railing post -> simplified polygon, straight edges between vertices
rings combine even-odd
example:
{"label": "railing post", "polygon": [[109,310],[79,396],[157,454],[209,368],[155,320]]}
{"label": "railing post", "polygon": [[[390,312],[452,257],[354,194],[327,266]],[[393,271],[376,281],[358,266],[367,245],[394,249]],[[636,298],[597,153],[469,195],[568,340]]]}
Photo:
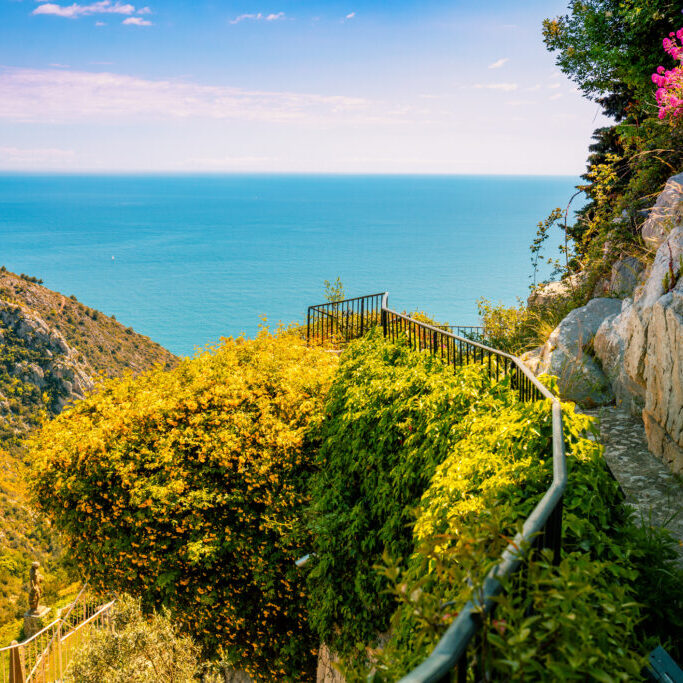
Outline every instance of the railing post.
{"label": "railing post", "polygon": [[552,551],[553,555],[553,564],[557,566],[561,561],[562,533],[562,525],[563,503],[561,498],[548,518],[544,529],[542,541],[543,547]]}
{"label": "railing post", "polygon": [[307,339],[307,344],[310,344],[310,338],[311,316],[311,310],[309,306],[307,313],[307,334],[306,341]]}
{"label": "railing post", "polygon": [[10,651],[10,656],[9,683],[25,683],[25,676],[21,648],[16,640],[12,642],[12,648]]}
{"label": "railing post", "polygon": [[62,624],[61,621],[58,625],[56,634],[57,656],[57,669],[60,681],[63,679],[63,666],[62,655],[61,632],[61,628]]}
{"label": "railing post", "polygon": [[386,311],[383,307],[380,314],[381,316],[381,322],[383,333],[383,335],[386,339],[388,331],[387,326],[387,313]]}
{"label": "railing post", "polygon": [[361,299],[360,304],[360,336],[362,337],[364,333],[364,309],[365,311],[364,303],[364,299]]}

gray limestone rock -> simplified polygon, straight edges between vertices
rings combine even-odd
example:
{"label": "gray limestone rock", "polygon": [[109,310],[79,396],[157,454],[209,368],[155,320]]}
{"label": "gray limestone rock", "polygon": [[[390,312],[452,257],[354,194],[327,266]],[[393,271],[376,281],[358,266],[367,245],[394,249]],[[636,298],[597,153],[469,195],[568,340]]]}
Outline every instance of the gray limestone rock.
{"label": "gray limestone rock", "polygon": [[614,399],[608,379],[592,355],[593,341],[598,330],[605,319],[621,311],[621,303],[618,299],[598,298],[590,301],[585,306],[572,310],[560,323],[551,334],[547,342],[542,348],[523,357],[537,374],[547,373],[557,376],[560,392],[563,397],[589,407],[608,404]]}
{"label": "gray limestone rock", "polygon": [[626,257],[614,263],[611,270],[611,276],[609,281],[608,290],[611,295],[620,298],[631,297],[638,283],[639,278],[644,269],[643,263],[638,259],[634,257]]}
{"label": "gray limestone rock", "polygon": [[683,173],[670,178],[667,182],[665,188],[658,197],[654,206],[649,213],[648,217],[643,225],[641,233],[644,241],[653,248],[658,248],[671,230],[683,223]]}
{"label": "gray limestone rock", "polygon": [[40,354],[41,358],[40,362],[19,362],[13,369],[13,375],[43,391],[49,381],[56,382],[57,391],[61,395],[57,402],[61,408],[73,398],[82,398],[94,385],[90,370],[79,358],[78,352],[69,346],[61,332],[49,326],[38,314],[24,307],[0,300],[0,320],[8,332],[22,340],[29,347]]}
{"label": "gray limestone rock", "polygon": [[[606,319],[596,335],[594,348],[619,403],[635,414],[642,414],[649,447],[676,472],[683,472],[683,275],[681,265],[683,250],[683,173],[670,179],[643,227],[643,238],[657,249],[653,264],[640,275],[632,299],[626,299],[619,314]],[[665,276],[671,277],[671,270],[679,280],[665,292]]]}

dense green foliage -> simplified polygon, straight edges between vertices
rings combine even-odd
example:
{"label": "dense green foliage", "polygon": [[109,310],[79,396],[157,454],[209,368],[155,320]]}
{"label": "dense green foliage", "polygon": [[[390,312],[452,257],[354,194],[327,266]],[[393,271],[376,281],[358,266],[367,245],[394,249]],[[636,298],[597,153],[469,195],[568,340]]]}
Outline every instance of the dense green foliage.
{"label": "dense green foliage", "polygon": [[477,366],[460,369],[455,373],[437,358],[385,341],[378,330],[347,348],[325,404],[324,420],[315,436],[323,443],[316,461],[318,468],[311,482],[313,547],[315,558],[308,578],[310,621],[322,640],[341,652],[360,642],[365,642],[385,627],[393,609],[393,599],[382,592],[387,583],[371,568],[380,560],[385,547],[394,555],[408,554],[412,546],[410,527],[414,519],[411,511],[429,483],[434,472],[460,434],[458,424],[463,415],[487,399],[490,380]]}
{"label": "dense green foliage", "polygon": [[593,283],[603,268],[624,253],[643,255],[639,232],[644,220],[642,211],[650,207],[667,178],[683,170],[683,130],[658,119],[652,74],[660,64],[671,69],[674,61],[662,50],[662,39],[681,26],[683,4],[678,0],[575,0],[569,4],[568,15],[544,21],[544,37],[547,47],[556,54],[556,62],[562,71],[575,81],[584,93],[601,104],[606,114],[617,120],[615,125],[596,129],[589,156],[585,190],[590,201],[578,212],[578,219],[567,231],[573,240],[574,254],[570,268],[593,271]]}
{"label": "dense green foliage", "polygon": [[70,555],[97,590],[125,590],[141,598],[145,609],[163,606],[214,655],[222,646],[228,659],[257,679],[302,679],[313,669],[316,643],[306,624],[303,576],[293,562],[308,550],[308,542],[298,523],[307,500],[305,480],[311,465],[304,437],[321,414],[322,401],[337,363],[336,355],[308,348],[300,340],[288,335],[272,336],[265,331],[255,340],[230,340],[170,371],[156,370],[142,375],[109,382],[46,425],[32,447],[32,484],[34,501],[63,535]]}
{"label": "dense green foliage", "polygon": [[569,5],[569,14],[544,21],[544,40],[549,50],[557,52],[557,65],[574,80],[585,95],[602,103],[608,113],[622,119],[635,108],[640,112],[653,111],[654,102],[651,75],[662,61],[661,41],[681,19],[681,3],[674,0],[573,0]]}
{"label": "dense green foliage", "polygon": [[[411,472],[423,465],[430,481],[415,512],[412,543],[406,527],[385,525],[383,537],[375,539],[372,530],[352,527],[353,517],[374,514],[380,522],[407,509],[405,502],[381,494],[374,500],[370,488],[355,511],[342,495],[328,496],[327,516],[342,519],[348,526],[316,526],[316,545],[324,551],[325,570],[314,583],[333,582],[334,593],[317,592],[333,605],[339,618],[333,641],[347,647],[347,676],[360,680],[372,669],[377,680],[394,680],[424,659],[538,500],[550,483],[552,422],[548,402],[521,404],[504,383],[463,411],[452,411],[446,429],[436,416],[417,424],[411,442],[423,450],[434,440],[440,447],[440,465],[413,457]],[[487,624],[482,653],[495,680],[618,680],[637,675],[645,648],[660,639],[675,646],[682,636],[683,574],[674,564],[673,541],[662,533],[634,526],[603,460],[600,446],[589,438],[591,419],[566,406],[564,424],[570,476],[563,520],[564,560],[558,569],[539,562],[530,569],[530,590],[513,592],[502,600],[493,622]],[[362,439],[351,439],[341,460],[350,471],[348,486],[365,475],[373,482],[377,447],[385,438],[386,425],[380,420],[365,420],[353,397],[382,406],[383,383],[377,381],[378,391],[360,372],[345,375],[341,363],[348,418],[363,425]],[[386,356],[396,383],[406,382],[415,374],[414,365],[431,361],[405,349]],[[388,606],[387,595],[398,607],[391,622],[391,637],[383,648],[366,650],[387,629],[386,612],[364,608],[362,625],[352,615],[361,594],[367,604]],[[426,405],[447,401],[453,386],[444,381],[427,394]],[[377,571],[373,581],[362,575],[378,557],[383,544],[386,549],[384,569]],[[381,377],[382,342],[374,352],[374,374]],[[459,377],[479,394],[478,377],[473,374]],[[390,472],[393,464],[388,458],[382,465]],[[334,541],[341,547],[335,556]]]}
{"label": "dense green foliage", "polygon": [[[204,647],[205,656],[218,658],[260,680],[305,680],[313,676],[314,654],[321,640],[342,654],[349,680],[364,678],[372,668],[376,680],[394,680],[425,657],[547,487],[551,477],[551,416],[548,402],[520,403],[506,381],[493,385],[483,368],[473,365],[454,371],[435,357],[386,340],[376,331],[348,345],[341,359],[321,349],[308,349],[295,336],[262,334],[255,341],[232,340],[176,368],[110,382],[47,425],[34,443],[33,491],[36,501],[66,538],[70,554],[96,587],[132,591],[147,612],[163,606],[181,629]],[[680,638],[683,576],[675,566],[671,541],[658,531],[633,525],[596,442],[586,438],[592,421],[565,405],[565,434],[569,455],[569,486],[565,498],[563,563],[552,568],[541,555],[530,567],[527,591],[511,590],[502,598],[494,619],[485,623],[482,657],[490,674],[500,680],[619,679],[637,676],[645,646]],[[293,561],[312,551],[311,561],[301,570]],[[390,638],[378,649],[377,638],[390,627]],[[110,655],[99,645],[103,662]]]}

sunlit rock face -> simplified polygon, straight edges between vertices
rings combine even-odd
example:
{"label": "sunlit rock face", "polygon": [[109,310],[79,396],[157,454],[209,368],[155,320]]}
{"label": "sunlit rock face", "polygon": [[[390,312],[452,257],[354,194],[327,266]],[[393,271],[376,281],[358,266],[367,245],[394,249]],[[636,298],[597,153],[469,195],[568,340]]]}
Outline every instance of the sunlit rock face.
{"label": "sunlit rock face", "polygon": [[643,238],[656,252],[653,263],[640,277],[632,298],[625,299],[619,314],[606,319],[596,334],[594,351],[609,379],[617,401],[635,413],[642,414],[650,449],[665,460],[676,473],[683,470],[683,173],[670,179],[643,227]]}

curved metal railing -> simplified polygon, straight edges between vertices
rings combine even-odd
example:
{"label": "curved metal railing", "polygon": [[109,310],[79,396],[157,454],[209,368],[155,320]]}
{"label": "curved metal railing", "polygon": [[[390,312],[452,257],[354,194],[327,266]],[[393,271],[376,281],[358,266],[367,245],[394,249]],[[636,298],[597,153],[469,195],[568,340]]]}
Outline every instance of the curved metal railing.
{"label": "curved metal railing", "polygon": [[[388,292],[380,295],[371,295],[372,301],[381,296],[379,324],[374,313],[364,321],[357,321],[354,329],[367,331],[371,326],[381,325],[385,337],[395,340],[400,337],[419,350],[429,351],[454,367],[472,362],[482,363],[491,378],[499,380],[509,376],[511,385],[522,401],[550,400],[552,404],[552,445],[553,477],[550,486],[524,523],[521,531],[505,549],[499,561],[488,574],[476,596],[465,605],[443,635],[430,655],[417,667],[402,679],[400,683],[433,683],[450,680],[451,672],[457,668],[459,681],[465,681],[468,667],[467,649],[482,623],[482,613],[488,613],[494,608],[494,598],[502,589],[501,579],[510,575],[518,569],[528,548],[537,543],[553,552],[555,562],[559,562],[561,547],[562,499],[567,483],[567,473],[560,401],[534,375],[518,357],[488,346],[480,342],[416,320],[388,308]],[[316,325],[311,326],[311,311],[315,310],[315,315],[335,316],[335,311],[345,311],[344,301],[309,307],[308,340],[315,338]],[[364,296],[352,300],[356,311],[365,311]],[[334,340],[334,335],[330,334],[320,341]],[[328,330],[334,330],[334,324],[328,323]]]}
{"label": "curved metal railing", "polygon": [[0,648],[0,683],[47,683],[60,681],[71,664],[74,655],[89,631],[93,628],[108,628],[111,623],[111,612],[116,600],[103,604],[88,598],[86,584],[63,614],[26,640]]}

